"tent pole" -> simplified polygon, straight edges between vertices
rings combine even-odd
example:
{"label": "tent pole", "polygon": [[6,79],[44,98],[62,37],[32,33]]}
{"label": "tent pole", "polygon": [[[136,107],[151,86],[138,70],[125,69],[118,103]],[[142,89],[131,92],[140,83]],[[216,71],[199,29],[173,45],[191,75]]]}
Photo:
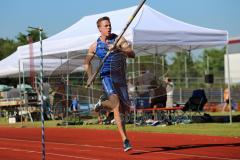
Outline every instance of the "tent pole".
{"label": "tent pole", "polygon": [[185,53],[184,60],[184,64],[185,70],[184,68],[185,74],[185,88],[188,88],[188,83],[187,70],[187,57]]}
{"label": "tent pole", "polygon": [[91,101],[93,105],[94,103],[94,94],[93,89],[94,91],[94,87],[95,86],[91,85],[90,89],[91,93],[90,91],[91,97]]}
{"label": "tent pole", "polygon": [[142,75],[141,74],[141,68],[140,63],[141,59],[140,61],[140,56],[138,56],[138,76]]}
{"label": "tent pole", "polygon": [[207,54],[207,74],[209,74],[209,56]]}
{"label": "tent pole", "polygon": [[155,49],[155,54],[153,55],[154,61],[154,76],[156,76],[156,70],[157,56],[157,46]]}
{"label": "tent pole", "polygon": [[[24,63],[22,63],[23,72],[22,73],[22,83],[21,87],[23,84],[23,97],[24,107],[26,107],[25,105],[26,101],[25,94],[25,82],[24,69]],[[22,87],[21,88],[22,90]],[[25,109],[26,109],[27,108],[25,108]]]}
{"label": "tent pole", "polygon": [[156,80],[157,76],[157,71],[158,57],[158,48],[156,44],[155,49],[155,58],[154,56],[155,60],[154,59],[155,64],[154,69],[154,75]]}
{"label": "tent pole", "polygon": [[66,126],[68,126],[68,116],[69,102],[69,53],[67,50],[67,94],[66,101],[67,99],[66,106],[66,122],[67,120]]}
{"label": "tent pole", "polygon": [[135,88],[134,89],[133,98],[132,96],[132,101],[133,103],[132,104],[134,108],[134,127],[136,127],[136,100],[137,96],[136,92],[137,94],[135,83],[135,74],[134,76],[135,72],[135,59],[136,58],[132,59],[132,83]]}
{"label": "tent pole", "polygon": [[229,99],[229,104],[230,108],[229,115],[229,121],[231,125],[232,123],[232,109],[231,94],[231,87],[230,83],[231,85],[230,74],[230,67],[229,56],[228,49],[228,45],[226,45],[226,49],[227,59],[227,64],[228,68],[227,66],[228,70],[227,69],[228,77],[228,85]]}
{"label": "tent pole", "polygon": [[23,73],[22,78],[23,76],[23,87],[24,85],[23,91],[24,105],[25,109],[27,109],[27,114],[28,114],[31,121],[33,124],[33,120],[31,114],[29,110],[28,102],[26,94],[25,85],[25,76],[24,67],[24,63],[22,63]]}
{"label": "tent pole", "polygon": [[22,102],[23,104],[21,89],[21,75],[20,62],[20,58],[18,62],[19,72],[19,91],[20,95],[19,99],[20,97],[20,102],[21,116],[21,127],[23,127],[23,114],[22,116],[23,112]]}
{"label": "tent pole", "polygon": [[[164,75],[165,69],[165,58],[163,54],[162,56],[162,75]],[[163,76],[163,78],[164,78],[164,77]]]}
{"label": "tent pole", "polygon": [[91,101],[90,88],[87,88],[88,92],[88,99],[89,109],[90,107]]}
{"label": "tent pole", "polygon": [[[65,81],[63,75],[63,70],[62,72],[63,68],[62,56],[61,55],[60,60],[61,60],[60,71],[61,80],[59,81],[63,82],[64,87],[64,91],[63,89],[62,93],[59,94],[62,94],[62,100],[66,100],[65,99],[64,95],[65,89]],[[62,123],[64,122],[64,103],[61,103],[61,109]],[[65,101],[61,101],[63,102]]]}

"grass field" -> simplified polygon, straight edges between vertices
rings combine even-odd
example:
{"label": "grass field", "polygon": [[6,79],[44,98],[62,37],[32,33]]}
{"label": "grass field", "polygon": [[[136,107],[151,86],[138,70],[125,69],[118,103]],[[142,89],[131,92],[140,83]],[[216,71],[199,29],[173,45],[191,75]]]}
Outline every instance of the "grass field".
{"label": "grass field", "polygon": [[[218,136],[239,137],[240,137],[240,123],[231,123],[233,124],[225,123],[193,123],[191,124],[182,124],[166,126],[135,126],[132,124],[127,125],[127,130],[130,131],[145,132],[166,133],[187,134],[207,135]],[[63,122],[61,121],[45,121],[45,126],[46,128],[51,127],[59,127],[80,128],[96,129],[113,130],[117,130],[117,129],[116,125],[75,125],[61,126],[57,126],[57,124]],[[18,128],[23,127],[30,128],[41,127],[41,123],[40,121],[36,122],[22,122],[24,123],[18,122],[14,124],[7,124],[9,123],[5,119],[1,118],[0,121],[0,127],[16,127]]]}
{"label": "grass field", "polygon": [[[211,115],[212,116],[229,116],[229,112],[205,112]],[[240,115],[240,112],[238,111],[236,112],[232,112],[232,114],[233,116]]]}

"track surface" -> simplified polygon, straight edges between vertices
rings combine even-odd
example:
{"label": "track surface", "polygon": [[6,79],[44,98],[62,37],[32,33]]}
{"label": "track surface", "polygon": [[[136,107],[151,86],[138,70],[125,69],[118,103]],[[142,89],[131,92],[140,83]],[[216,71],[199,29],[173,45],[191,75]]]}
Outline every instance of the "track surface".
{"label": "track surface", "polygon": [[[82,160],[194,160],[240,160],[240,138],[235,138],[211,136],[188,135],[149,133],[129,132],[129,136],[134,147],[132,151],[125,153],[122,148],[120,137],[117,131],[81,129],[65,128],[48,128],[45,130],[46,134],[46,160],[73,160],[77,159]],[[0,160],[41,160],[41,128],[0,128]]]}

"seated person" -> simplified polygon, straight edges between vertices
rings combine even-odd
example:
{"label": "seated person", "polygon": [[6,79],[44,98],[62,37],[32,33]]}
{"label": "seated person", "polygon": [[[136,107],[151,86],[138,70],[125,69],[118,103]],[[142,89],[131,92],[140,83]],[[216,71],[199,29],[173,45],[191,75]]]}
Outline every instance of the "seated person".
{"label": "seated person", "polygon": [[14,87],[10,89],[7,93],[7,98],[20,98],[20,91],[21,90],[17,89],[17,85],[15,84],[14,83]]}

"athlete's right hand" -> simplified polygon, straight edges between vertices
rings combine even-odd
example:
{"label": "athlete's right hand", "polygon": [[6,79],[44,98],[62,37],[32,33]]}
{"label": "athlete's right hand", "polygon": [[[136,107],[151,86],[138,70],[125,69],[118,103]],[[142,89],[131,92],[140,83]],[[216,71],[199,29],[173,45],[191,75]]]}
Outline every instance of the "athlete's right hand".
{"label": "athlete's right hand", "polygon": [[122,50],[120,48],[116,46],[115,45],[115,48],[113,44],[109,44],[108,47],[109,51],[113,51],[118,52]]}

